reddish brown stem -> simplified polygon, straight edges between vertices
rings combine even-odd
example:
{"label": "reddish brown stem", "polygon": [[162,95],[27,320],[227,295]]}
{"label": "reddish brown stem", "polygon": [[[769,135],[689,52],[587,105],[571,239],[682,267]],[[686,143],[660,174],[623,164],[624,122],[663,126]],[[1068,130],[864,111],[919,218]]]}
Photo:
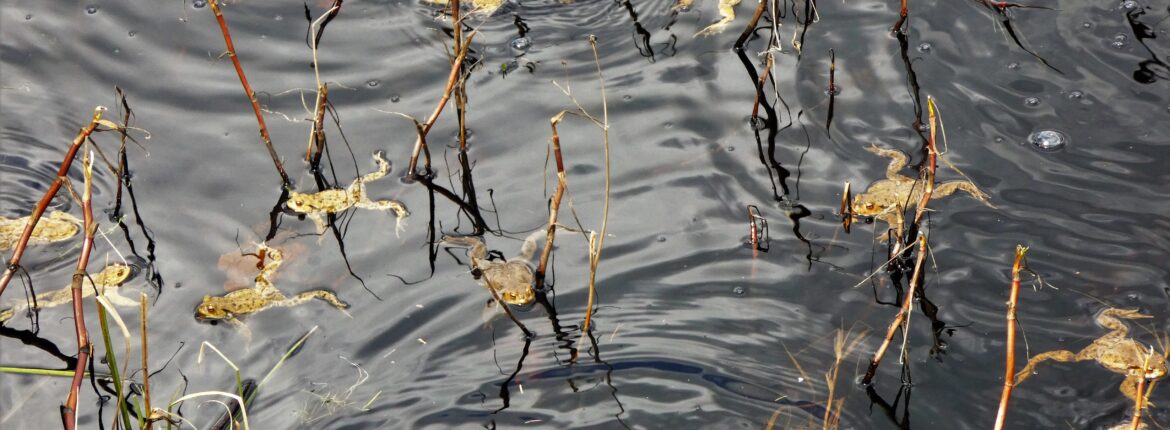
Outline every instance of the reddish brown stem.
{"label": "reddish brown stem", "polygon": [[549,218],[545,243],[535,276],[535,282],[538,287],[542,287],[545,276],[548,261],[553,247],[559,210],[563,195],[567,188],[567,177],[564,167],[557,124],[565,117],[566,112],[563,111],[549,120],[552,131],[552,149],[557,169],[557,187],[549,203]]}
{"label": "reddish brown stem", "polygon": [[36,206],[19,240],[0,280],[0,297],[15,273],[19,268],[19,264],[36,225],[52,200],[66,179],[77,151],[80,147],[98,127],[103,113],[107,108],[100,107],[96,108],[90,123],[79,132],[66,154],[57,172],[57,176]]}
{"label": "reddish brown stem", "polygon": [[899,327],[902,327],[903,323],[912,310],[912,303],[920,282],[920,278],[926,255],[926,236],[919,234],[919,249],[916,263],[912,278],[901,308],[889,326],[883,342],[877,350],[874,355],[863,379],[862,384],[867,385],[871,382],[879,365],[895,334]]}
{"label": "reddish brown stem", "polygon": [[83,298],[83,281],[88,276],[86,272],[88,263],[93,246],[93,241],[96,228],[92,212],[92,183],[91,166],[86,162],[84,188],[82,199],[82,205],[84,216],[84,227],[85,235],[81,250],[71,284],[72,299],[78,354],[70,390],[65,403],[62,407],[62,418],[65,430],[71,430],[75,428],[78,397],[84,374],[92,352],[92,346],[89,342],[84,319]]}
{"label": "reddish brown stem", "polygon": [[[417,161],[423,147],[422,143],[425,138],[448,102],[459,78],[471,41],[477,32],[472,31],[462,43],[451,66],[446,85],[442,97],[431,114],[423,125],[414,145],[406,173],[406,177],[414,177],[417,171]],[[452,0],[453,18],[457,30],[460,30],[461,23],[457,20],[459,5],[459,0]]]}
{"label": "reddish brown stem", "polygon": [[1017,305],[1020,283],[1020,273],[1022,261],[1028,247],[1017,245],[1015,257],[1012,269],[1012,279],[1006,317],[1007,330],[1006,341],[1006,355],[1004,383],[994,429],[1001,430],[1005,423],[1006,413],[1014,384],[1015,366],[1015,346],[1016,336],[1015,332]]}
{"label": "reddish brown stem", "polygon": [[247,79],[236,52],[226,21],[223,16],[217,0],[210,0],[209,4],[215,16],[225,41],[226,48],[244,90],[251,103],[258,125],[260,135],[278,172],[281,177],[284,188],[288,189],[292,188],[291,182],[275,149],[265,123],[261,108],[257,98]]}

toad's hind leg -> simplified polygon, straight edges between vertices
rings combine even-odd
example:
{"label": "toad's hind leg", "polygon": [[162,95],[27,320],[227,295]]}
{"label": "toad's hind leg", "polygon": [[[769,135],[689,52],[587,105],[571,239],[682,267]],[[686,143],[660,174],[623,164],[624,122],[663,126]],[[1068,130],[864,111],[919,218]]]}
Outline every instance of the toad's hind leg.
{"label": "toad's hind leg", "polygon": [[1016,374],[1015,383],[1018,384],[1032,375],[1036,366],[1043,361],[1050,360],[1061,362],[1066,362],[1077,361],[1080,359],[1073,352],[1065,350],[1056,350],[1047,352],[1037,355],[1030,359],[1024,368]]}
{"label": "toad's hind leg", "polygon": [[378,170],[367,174],[363,176],[358,180],[362,183],[373,181],[381,178],[388,174],[391,168],[391,164],[385,159],[385,155],[383,151],[378,151],[373,154],[374,159],[379,166]]}
{"label": "toad's hind leg", "polygon": [[[1139,395],[1143,393],[1138,392],[1138,386],[1141,376],[1135,376],[1128,376],[1122,383],[1119,388],[1120,392],[1132,402],[1136,402]],[[1143,409],[1152,405],[1149,401],[1142,401]]]}
{"label": "toad's hind leg", "polygon": [[722,17],[719,21],[711,25],[696,33],[693,37],[709,36],[722,33],[730,23],[734,20],[735,16],[734,7],[740,3],[740,0],[720,0],[718,7],[719,12]]}
{"label": "toad's hind leg", "polygon": [[908,158],[905,154],[897,150],[883,148],[873,145],[864,149],[879,156],[891,159],[886,172],[887,179],[896,180],[903,177],[900,172],[908,163]]}
{"label": "toad's hind leg", "polygon": [[531,261],[535,254],[537,247],[537,242],[540,237],[547,235],[547,231],[544,229],[540,229],[528,235],[522,244],[518,258],[525,261]]}
{"label": "toad's hind leg", "polygon": [[1151,318],[1151,316],[1142,314],[1136,309],[1129,309],[1109,308],[1102,311],[1096,318],[1096,323],[1102,327],[1110,330],[1124,336],[1128,331],[1128,326],[1118,319],[1132,319]]}
{"label": "toad's hind leg", "polygon": [[965,191],[973,197],[993,209],[997,208],[989,202],[989,197],[981,190],[970,181],[958,180],[938,184],[935,189],[932,195],[932,199],[948,196],[959,190]]}
{"label": "toad's hind leg", "polygon": [[288,307],[297,306],[315,298],[321,299],[329,303],[350,317],[349,313],[344,311],[351,306],[340,300],[333,292],[326,290],[313,290],[297,294],[292,297],[271,303],[275,306]]}
{"label": "toad's hind leg", "polygon": [[394,213],[397,218],[395,231],[396,236],[405,231],[405,219],[409,216],[409,212],[403,203],[393,200],[384,200],[372,201],[367,198],[356,203],[355,206],[360,208],[381,211],[389,211]]}

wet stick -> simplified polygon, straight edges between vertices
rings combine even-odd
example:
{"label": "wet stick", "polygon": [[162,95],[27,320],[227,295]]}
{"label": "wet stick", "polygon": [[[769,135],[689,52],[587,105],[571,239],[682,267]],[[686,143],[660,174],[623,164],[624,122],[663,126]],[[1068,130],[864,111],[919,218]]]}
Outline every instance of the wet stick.
{"label": "wet stick", "polygon": [[317,95],[314,110],[314,118],[308,146],[306,153],[306,160],[315,169],[319,164],[325,144],[325,136],[323,128],[323,122],[327,101],[327,89],[326,84],[322,83],[320,77],[320,64],[318,60],[318,44],[325,24],[337,16],[341,7],[341,0],[335,0],[331,8],[310,24],[310,39],[315,82],[317,89]]}
{"label": "wet stick", "polygon": [[270,136],[257,98],[247,79],[238,57],[225,19],[219,6],[218,0],[209,0],[209,4],[215,16],[224,38],[227,51],[246,95],[249,99],[256,117],[260,135],[282,180],[282,184],[285,189],[292,189],[291,182],[275,149]]}
{"label": "wet stick", "polygon": [[413,148],[406,175],[409,179],[415,177],[417,172],[417,161],[423,147],[423,141],[441,113],[449,100],[461,75],[462,65],[466,57],[470,44],[476,33],[474,30],[463,39],[457,36],[462,34],[461,28],[462,24],[459,19],[459,12],[460,4],[459,0],[451,0],[452,14],[452,21],[455,25],[455,34],[462,45],[459,49],[455,51],[456,55],[452,63],[447,82],[441,99],[423,125]]}
{"label": "wet stick", "polygon": [[549,218],[545,243],[534,278],[535,284],[538,288],[543,288],[547,264],[553,246],[559,210],[563,195],[567,188],[567,177],[564,167],[559,134],[557,130],[557,126],[568,112],[562,111],[550,119],[550,124],[552,131],[552,149],[557,169],[557,187],[549,203]]}
{"label": "wet stick", "polygon": [[883,342],[874,354],[865,375],[862,380],[863,385],[870,384],[881,361],[895,334],[912,311],[914,298],[920,282],[926,254],[926,236],[920,233],[918,255],[911,281],[901,308],[889,326]]}
{"label": "wet stick", "polygon": [[1015,330],[1016,322],[1017,302],[1019,293],[1021,264],[1028,247],[1017,245],[1012,271],[1012,279],[1009,298],[1007,305],[1006,321],[1007,325],[1004,387],[1002,391],[994,429],[999,430],[1003,429],[1009,402],[1015,382],[1014,378],[1015,372],[1015,345],[1016,335]]}
{"label": "wet stick", "polygon": [[93,246],[94,236],[97,227],[94,220],[92,210],[92,173],[93,161],[90,153],[86,153],[83,160],[83,166],[84,184],[82,198],[82,207],[84,215],[84,226],[85,236],[72,280],[71,286],[78,355],[70,390],[65,403],[61,408],[63,425],[66,430],[71,430],[76,427],[77,405],[81,383],[84,377],[84,371],[92,353],[92,345],[89,341],[84,318],[82,286],[87,275],[87,266]]}
{"label": "wet stick", "polygon": [[56,178],[51,184],[34,209],[24,230],[10,258],[3,274],[0,278],[0,297],[5,289],[19,268],[19,264],[36,225],[52,200],[66,179],[77,152],[81,146],[100,125],[115,128],[119,128],[110,122],[102,119],[102,115],[107,109],[100,106],[95,109],[90,123],[80,131],[73,141],[64,158],[58,170]]}
{"label": "wet stick", "polygon": [[152,418],[147,418],[145,428],[149,429],[153,429],[153,409],[151,405],[150,376],[149,368],[148,339],[148,296],[144,293],[140,293],[140,315],[141,357],[143,381],[143,397],[146,414]]}

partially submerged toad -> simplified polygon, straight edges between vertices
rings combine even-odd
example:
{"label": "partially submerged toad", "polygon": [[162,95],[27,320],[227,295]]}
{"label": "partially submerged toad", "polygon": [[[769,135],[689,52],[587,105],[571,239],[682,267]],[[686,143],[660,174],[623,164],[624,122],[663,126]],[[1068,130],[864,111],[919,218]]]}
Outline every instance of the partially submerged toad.
{"label": "partially submerged toad", "polygon": [[515,258],[504,261],[496,261],[488,259],[488,250],[479,236],[445,236],[441,242],[450,246],[468,247],[469,264],[483,286],[496,294],[503,302],[514,305],[527,305],[535,301],[535,292],[533,288],[534,276],[530,263],[537,247],[536,241],[545,231],[538,230],[527,237],[521,247],[520,254]]}
{"label": "partially submerged toad", "polygon": [[262,262],[267,261],[257,276],[253,287],[232,291],[223,296],[205,296],[195,311],[195,318],[201,321],[223,321],[240,329],[248,336],[246,328],[237,318],[275,307],[289,307],[299,305],[315,298],[324,300],[343,311],[350,306],[340,300],[333,292],[321,289],[303,292],[288,298],[273,285],[273,276],[284,260],[280,250],[261,242],[258,246],[258,255]]}
{"label": "partially submerged toad", "polygon": [[382,211],[392,211],[397,217],[396,233],[404,230],[404,219],[410,214],[402,203],[392,200],[370,200],[366,191],[366,183],[382,178],[390,171],[390,164],[384,157],[384,152],[378,151],[373,154],[373,158],[379,166],[379,170],[357,178],[345,189],[337,188],[311,193],[291,192],[286,204],[289,209],[297,213],[307,215],[316,225],[318,234],[325,232],[327,228],[326,218],[328,214],[333,214],[341,212],[353,207]]}
{"label": "partially submerged toad", "polygon": [[[113,304],[121,306],[138,306],[138,301],[124,297],[118,293],[118,287],[127,281],[134,272],[130,266],[120,263],[114,263],[103,268],[99,273],[83,278],[81,290],[83,298],[92,296],[97,292],[101,293]],[[31,308],[37,310],[72,302],[72,290],[71,285],[59,290],[37,294],[34,303],[23,301],[8,309],[0,311],[0,323],[11,319],[16,313]]]}
{"label": "partially submerged toad", "polygon": [[[34,228],[29,241],[29,245],[44,244],[66,240],[74,236],[80,231],[83,221],[65,212],[53,211],[46,217],[42,217]],[[17,244],[31,216],[27,216],[13,219],[0,217],[0,251],[11,249]]]}
{"label": "partially submerged toad", "polygon": [[[491,15],[502,6],[504,0],[471,0],[472,10],[467,14],[474,15],[478,15],[486,17]],[[436,4],[445,6],[449,4],[449,0],[427,0],[430,2]]]}
{"label": "partially submerged toad", "polygon": [[[862,194],[855,196],[851,205],[853,213],[857,216],[870,216],[886,222],[891,225],[896,224],[902,210],[908,206],[917,204],[925,190],[925,186],[916,179],[902,175],[900,171],[908,164],[908,156],[897,150],[881,148],[875,145],[865,148],[873,154],[891,159],[886,171],[886,179],[877,180]],[[959,190],[966,192],[976,199],[993,208],[986,195],[969,180],[953,180],[936,185],[930,199],[937,199],[948,196]]]}
{"label": "partially submerged toad", "polygon": [[1114,373],[1125,375],[1125,379],[1120,386],[1120,391],[1132,401],[1137,399],[1137,386],[1140,379],[1156,380],[1165,376],[1168,371],[1164,355],[1155,353],[1149,362],[1149,368],[1145,366],[1147,356],[1153,351],[1149,348],[1128,336],[1129,327],[1119,319],[1130,319],[1151,318],[1133,309],[1106,308],[1096,318],[1097,325],[1112,331],[1095,340],[1089,345],[1077,353],[1065,350],[1050,351],[1033,357],[1016,376],[1016,385],[1032,375],[1036,366],[1046,360],[1065,362],[1092,360]]}
{"label": "partially submerged toad", "polygon": [[[721,19],[696,33],[693,37],[708,36],[722,33],[726,28],[735,18],[735,14],[734,7],[739,4],[742,0],[719,0],[718,6],[718,10],[721,16]],[[671,9],[677,11],[690,9],[695,0],[677,0],[676,5]]]}

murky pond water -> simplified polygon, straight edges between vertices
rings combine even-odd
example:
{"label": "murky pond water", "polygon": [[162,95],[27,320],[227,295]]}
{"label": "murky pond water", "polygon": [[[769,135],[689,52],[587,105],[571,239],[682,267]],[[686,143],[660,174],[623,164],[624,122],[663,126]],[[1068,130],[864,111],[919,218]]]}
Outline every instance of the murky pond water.
{"label": "murky pond water", "polygon": [[[472,16],[474,66],[466,80],[466,139],[487,248],[512,258],[529,232],[546,226],[556,170],[548,159],[549,118],[579,105],[600,120],[604,102],[588,35],[596,35],[609,121],[611,199],[590,338],[580,342],[588,297],[589,246],[583,233],[558,233],[547,293],[534,305],[513,308],[533,338],[495,310],[469,269],[464,248],[430,245],[441,235],[472,234],[476,223],[454,201],[466,201],[454,107],[449,105],[427,137],[437,185],[453,191],[449,197],[403,177],[417,132],[404,113],[424,121],[441,97],[450,68],[451,24],[435,5],[410,1],[345,3],[320,40],[317,72],[330,86],[326,126],[334,187],[377,169],[369,154],[382,150],[394,167],[388,177],[365,184],[372,200],[398,199],[411,211],[402,231],[391,213],[357,208],[337,218],[337,235],[280,210],[281,186],[206,1],[0,1],[0,216],[26,216],[53,179],[65,150],[97,105],[117,107],[113,86],[124,88],[134,116],[128,153],[134,202],[101,161],[95,168],[94,202],[101,231],[90,267],[123,258],[147,268],[124,288],[149,293],[151,393],[156,406],[185,393],[233,389],[236,374],[217,356],[198,357],[201,342],[215,344],[249,378],[262,378],[299,337],[319,327],[263,388],[247,415],[256,428],[460,428],[477,427],[620,428],[822,426],[838,329],[864,338],[841,362],[832,393],[842,428],[988,428],[994,419],[1004,375],[1005,309],[1015,244],[1028,245],[1030,268],[1054,288],[1021,291],[1019,317],[1032,355],[1055,349],[1079,350],[1107,332],[1092,322],[1102,308],[1136,308],[1154,318],[1133,321],[1130,333],[1148,345],[1167,329],[1170,282],[1170,22],[1164,1],[1033,2],[1054,9],[1008,8],[1009,19],[979,2],[912,2],[904,38],[890,36],[900,5],[891,1],[779,3],[739,54],[732,48],[756,6],[745,1],[727,32],[709,37],[692,37],[719,17],[714,0],[678,12],[671,1],[510,1],[492,16]],[[907,282],[885,273],[884,222],[856,223],[846,235],[838,213],[846,180],[856,196],[884,175],[889,160],[864,150],[873,144],[911,154],[907,176],[923,161],[928,96],[938,105],[946,141],[938,180],[970,180],[989,196],[989,207],[962,191],[929,203],[925,299],[916,300],[905,343],[899,334],[870,387],[856,384],[898,308],[890,305]],[[235,2],[223,6],[240,59],[265,113],[268,129],[297,191],[317,190],[303,155],[309,142],[315,82],[303,3]],[[1010,428],[1103,428],[1125,420],[1133,404],[1117,390],[1123,377],[1091,362],[1042,365],[1040,373],[1016,387],[1007,419]],[[284,255],[271,281],[287,295],[325,287],[351,305],[346,314],[319,300],[244,317],[252,339],[227,325],[196,322],[192,312],[203,298],[258,284],[255,244],[266,239]],[[558,127],[569,187],[560,215],[562,225],[601,229],[607,171],[601,129],[582,116],[568,116]],[[0,366],[65,369],[76,348],[71,313],[63,306],[41,310],[37,332],[24,314],[5,323],[0,339]],[[56,427],[70,379],[0,372],[0,427]],[[38,292],[68,285],[80,241],[31,247],[22,262]],[[98,429],[100,392],[87,382],[79,402],[81,427]],[[202,399],[186,402],[180,413],[202,429],[224,409]],[[766,252],[749,247],[749,205],[768,221]],[[770,37],[778,45],[757,121],[752,111]],[[1170,396],[1158,389],[1146,418],[1165,424]],[[119,144],[117,133],[98,133],[93,139],[111,157]],[[63,191],[52,207],[81,216],[80,206]],[[4,291],[3,303],[25,300],[19,279]],[[121,194],[124,230],[109,218]],[[121,308],[131,332],[138,333],[136,310]],[[138,364],[139,335],[132,335],[133,355],[118,359]],[[79,188],[83,178],[78,161],[68,177]],[[309,2],[314,19],[330,2]],[[108,426],[114,411],[107,405],[99,419]]]}

